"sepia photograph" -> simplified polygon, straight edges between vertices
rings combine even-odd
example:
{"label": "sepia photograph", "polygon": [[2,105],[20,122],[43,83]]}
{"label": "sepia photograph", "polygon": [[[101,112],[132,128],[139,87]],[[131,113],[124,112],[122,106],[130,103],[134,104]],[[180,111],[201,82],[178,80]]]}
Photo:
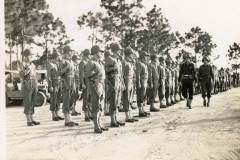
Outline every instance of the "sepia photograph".
{"label": "sepia photograph", "polygon": [[0,132],[1,149],[0,160],[240,160],[240,8],[240,0],[79,0],[3,0],[0,5],[1,15],[1,57],[2,62],[0,79],[1,87]]}

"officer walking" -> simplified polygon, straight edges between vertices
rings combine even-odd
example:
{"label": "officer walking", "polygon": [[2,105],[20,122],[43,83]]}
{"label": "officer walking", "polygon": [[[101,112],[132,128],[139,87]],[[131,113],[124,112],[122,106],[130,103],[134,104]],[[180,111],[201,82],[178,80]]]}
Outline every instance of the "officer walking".
{"label": "officer walking", "polygon": [[50,93],[50,110],[52,113],[52,120],[55,121],[63,120],[65,118],[60,117],[58,114],[60,105],[61,93],[61,85],[60,68],[59,64],[60,60],[60,56],[56,50],[54,49],[52,54],[49,58],[49,64],[47,68],[48,80],[48,85]]}
{"label": "officer walking", "polygon": [[119,55],[120,48],[119,44],[115,43],[111,43],[110,46],[111,51],[110,52],[111,56],[107,56],[105,60],[105,65],[106,79],[108,86],[108,96],[110,105],[109,108],[109,112],[111,120],[110,126],[113,127],[125,126],[125,123],[117,121],[117,108],[120,107],[121,101],[121,96],[122,98],[121,92],[123,83],[122,70],[122,66],[121,61]]}
{"label": "officer walking", "polygon": [[134,86],[133,85],[134,81],[133,80],[135,72],[134,74],[133,62],[132,64],[133,59],[132,57],[133,53],[132,49],[128,47],[124,50],[125,58],[123,61],[123,75],[125,87],[125,90],[123,92],[123,106],[125,113],[126,117],[125,121],[131,123],[137,121],[137,119],[133,118],[131,114],[131,107],[130,107],[132,99],[133,89]]}
{"label": "officer walking", "polygon": [[94,125],[94,132],[97,133],[101,133],[108,130],[108,128],[104,127],[101,126],[100,121],[101,113],[103,108],[102,103],[104,99],[104,90],[105,72],[103,62],[104,58],[104,54],[102,50],[101,50],[99,46],[96,45],[91,48],[92,59],[91,57],[91,59],[86,70],[86,75],[88,82],[89,85],[88,86],[90,95],[90,99],[92,107],[92,117]]}
{"label": "officer walking", "polygon": [[[204,64],[200,66],[199,71],[199,76],[198,78],[201,85],[202,96],[203,100],[203,106],[209,106],[211,96],[212,84],[213,80],[214,82],[214,74],[212,68],[212,67],[213,66],[209,65],[209,61],[208,57],[203,57],[202,61],[203,63]],[[208,99],[206,103],[206,95]]]}
{"label": "officer walking", "polygon": [[160,108],[166,108],[166,104],[165,91],[165,82],[166,78],[165,61],[163,56],[160,56],[159,58],[159,62],[160,64],[158,68],[159,78],[159,85],[158,92],[160,104]]}
{"label": "officer walking", "polygon": [[184,50],[185,54],[184,53],[183,56],[184,62],[180,65],[179,76],[178,82],[181,83],[182,87],[182,94],[184,98],[185,98],[187,103],[186,104],[189,109],[193,108],[191,106],[191,105],[193,97],[193,84],[195,80],[195,70],[194,65],[191,61],[190,63],[190,53],[189,53],[185,51]]}
{"label": "officer walking", "polygon": [[27,126],[39,125],[41,123],[39,122],[38,122],[33,119],[34,109],[34,103],[36,98],[37,90],[38,92],[37,83],[36,67],[32,62],[32,54],[30,50],[28,49],[27,49],[23,51],[22,55],[24,59],[23,66],[21,69],[20,74],[22,81],[22,86],[24,101],[24,113],[26,116],[27,122]]}
{"label": "officer walking", "polygon": [[63,50],[63,58],[61,64],[61,74],[63,82],[63,89],[62,93],[63,97],[63,104],[62,106],[65,119],[65,126],[69,126],[70,127],[78,125],[79,124],[72,121],[70,116],[70,112],[72,108],[71,104],[75,87],[74,78],[74,65],[72,61],[72,51],[70,47],[69,46],[65,46]]}
{"label": "officer walking", "polygon": [[80,113],[76,111],[76,105],[77,101],[79,98],[80,83],[79,70],[79,57],[77,55],[73,55],[72,58],[72,59],[74,66],[74,91],[72,95],[72,103],[71,101],[72,107],[72,111],[71,115],[73,116],[77,116],[81,114]]}
{"label": "officer walking", "polygon": [[90,59],[90,51],[87,49],[86,49],[81,53],[83,54],[82,59],[79,65],[80,84],[80,85],[82,89],[82,93],[83,103],[82,110],[84,111],[85,121],[90,121],[91,114],[90,103],[90,97],[88,89],[88,81],[86,76],[87,74],[87,67],[89,63]]}
{"label": "officer walking", "polygon": [[146,63],[149,55],[147,52],[143,51],[139,53],[140,55],[140,59],[137,63],[136,66],[136,77],[137,99],[137,103],[139,111],[139,117],[146,117],[150,114],[144,110],[145,99],[146,97],[146,93],[148,78],[148,68]]}

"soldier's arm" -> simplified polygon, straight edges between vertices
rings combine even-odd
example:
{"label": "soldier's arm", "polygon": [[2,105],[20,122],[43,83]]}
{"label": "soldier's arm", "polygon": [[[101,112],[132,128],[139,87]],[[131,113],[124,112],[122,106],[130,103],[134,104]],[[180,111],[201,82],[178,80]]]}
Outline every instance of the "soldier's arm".
{"label": "soldier's arm", "polygon": [[180,65],[179,69],[180,67],[179,72],[178,82],[180,82],[182,78],[182,71],[183,65]]}
{"label": "soldier's arm", "polygon": [[105,65],[104,63],[105,68],[105,72],[108,73],[114,71],[118,70],[117,69],[117,66],[114,60],[113,60],[109,58],[108,57],[105,61]]}
{"label": "soldier's arm", "polygon": [[151,65],[148,65],[148,78],[150,89],[152,87],[153,83],[153,76],[152,78],[153,75],[152,73],[153,71],[152,72],[153,68]]}
{"label": "soldier's arm", "polygon": [[136,65],[136,83],[139,87],[140,83],[140,77],[142,70],[142,68],[140,64],[138,62]]}

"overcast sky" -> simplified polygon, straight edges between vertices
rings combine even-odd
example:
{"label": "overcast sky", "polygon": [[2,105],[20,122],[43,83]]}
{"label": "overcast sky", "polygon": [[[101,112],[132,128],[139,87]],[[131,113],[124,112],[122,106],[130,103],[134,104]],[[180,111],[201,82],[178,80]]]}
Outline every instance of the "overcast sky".
{"label": "overcast sky", "polygon": [[[191,27],[199,26],[205,31],[209,32],[213,37],[214,42],[219,46],[214,50],[214,54],[221,54],[221,56],[217,63],[222,65],[225,61],[225,56],[229,45],[236,41],[236,42],[240,42],[240,0],[143,0],[143,4],[145,5],[145,10],[148,10],[152,8],[154,4],[163,9],[163,14],[167,17],[173,30],[177,30],[183,33],[189,31]],[[72,43],[72,47],[78,51],[80,51],[86,48],[90,47],[90,43],[87,39],[88,33],[85,31],[80,31],[76,22],[78,17],[82,14],[90,10],[95,11],[99,11],[100,9],[99,5],[101,0],[46,0],[49,4],[49,9],[54,15],[62,20],[66,26],[68,35],[76,40]]]}

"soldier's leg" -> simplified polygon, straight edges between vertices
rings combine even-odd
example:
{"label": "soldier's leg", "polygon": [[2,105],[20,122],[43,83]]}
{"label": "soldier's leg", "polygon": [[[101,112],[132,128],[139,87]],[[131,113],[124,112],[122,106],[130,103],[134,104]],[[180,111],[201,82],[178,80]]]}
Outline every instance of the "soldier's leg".
{"label": "soldier's leg", "polygon": [[147,116],[143,109],[143,105],[146,92],[146,91],[145,87],[141,86],[141,88],[137,88],[136,92],[137,90],[137,103],[139,111],[139,117],[146,117]]}
{"label": "soldier's leg", "polygon": [[171,105],[170,100],[170,88],[168,84],[165,86],[165,96],[166,102],[166,106],[170,106]]}
{"label": "soldier's leg", "polygon": [[30,117],[32,121],[32,122],[34,125],[38,125],[41,123],[36,121],[33,119],[33,117],[35,104],[37,96],[37,88],[34,88],[32,89],[31,102]]}
{"label": "soldier's leg", "polygon": [[159,99],[160,103],[160,108],[165,108],[166,107],[165,94],[165,86],[162,84],[161,84],[158,89],[159,89],[158,92]]}
{"label": "soldier's leg", "polygon": [[175,104],[174,97],[174,86],[172,84],[170,87],[170,101],[172,105]]}
{"label": "soldier's leg", "polygon": [[211,105],[210,104],[210,100],[211,96],[212,85],[211,80],[207,82],[206,85],[207,99],[208,97],[207,106]]}
{"label": "soldier's leg", "polygon": [[27,125],[30,126],[34,125],[32,123],[32,121],[30,112],[31,104],[31,98],[32,92],[31,94],[32,90],[30,88],[25,85],[23,85],[23,96],[24,100],[23,98],[24,106],[24,113],[26,117],[27,121]]}
{"label": "soldier's leg", "polygon": [[193,89],[194,85],[193,87],[193,81],[191,80],[189,80],[188,87],[189,101],[189,109],[191,109],[191,105],[193,98]]}
{"label": "soldier's leg", "polygon": [[84,113],[85,122],[86,121],[90,121],[89,112],[87,105],[88,97],[87,92],[87,88],[86,88],[82,90],[82,95],[83,99],[81,100],[83,100],[82,104],[83,102],[82,109]]}
{"label": "soldier's leg", "polygon": [[59,112],[61,100],[61,88],[59,84],[57,87],[57,91],[56,96],[57,94],[56,102],[55,113],[56,117],[60,120],[64,120],[64,117],[63,119],[60,115],[59,117]]}
{"label": "soldier's leg", "polygon": [[56,112],[57,102],[57,91],[56,87],[53,87],[53,91],[51,92],[50,93],[50,110],[52,114],[52,120],[54,121],[58,121],[58,119],[55,110]]}
{"label": "soldier's leg", "polygon": [[116,87],[113,86],[117,85],[114,80],[111,80],[110,84],[108,89],[109,93],[108,92],[109,96],[109,104],[110,102],[109,110],[110,120],[111,118],[110,126],[113,127],[119,127],[119,126],[115,118],[117,107],[117,95],[118,90],[114,88]]}
{"label": "soldier's leg", "polygon": [[206,84],[203,80],[201,83],[201,89],[203,101],[203,106],[206,106]]}
{"label": "soldier's leg", "polygon": [[157,86],[158,85],[154,84],[152,89],[149,91],[151,91],[149,97],[150,95],[149,99],[150,97],[150,111],[153,112],[158,112],[160,109],[156,107],[155,106],[154,104],[156,95],[157,93]]}

